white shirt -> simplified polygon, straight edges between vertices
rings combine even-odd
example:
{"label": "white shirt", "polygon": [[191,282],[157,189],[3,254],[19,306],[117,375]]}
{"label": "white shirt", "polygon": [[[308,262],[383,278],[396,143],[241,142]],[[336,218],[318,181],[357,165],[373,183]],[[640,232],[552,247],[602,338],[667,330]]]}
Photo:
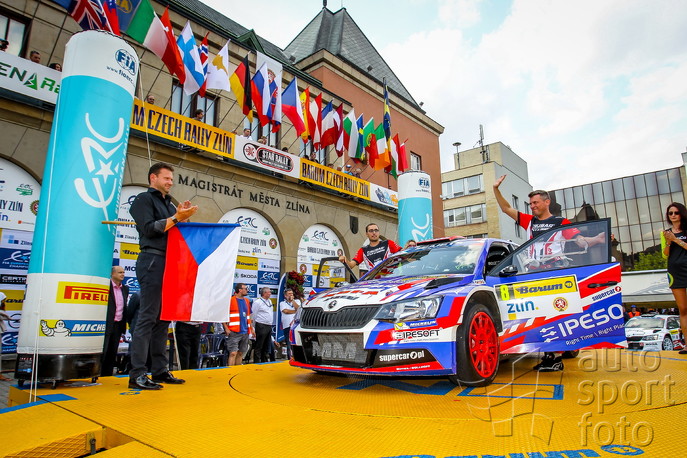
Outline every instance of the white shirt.
{"label": "white shirt", "polygon": [[252,306],[252,311],[253,321],[264,324],[272,325],[273,321],[274,310],[272,303],[269,299],[264,299],[263,297],[259,297],[253,301]]}
{"label": "white shirt", "polygon": [[292,324],[295,318],[295,313],[289,314],[284,313],[284,310],[296,310],[292,304],[298,304],[300,307],[300,303],[295,298],[291,305],[287,301],[283,301],[280,303],[281,319],[281,323],[282,329],[289,328]]}

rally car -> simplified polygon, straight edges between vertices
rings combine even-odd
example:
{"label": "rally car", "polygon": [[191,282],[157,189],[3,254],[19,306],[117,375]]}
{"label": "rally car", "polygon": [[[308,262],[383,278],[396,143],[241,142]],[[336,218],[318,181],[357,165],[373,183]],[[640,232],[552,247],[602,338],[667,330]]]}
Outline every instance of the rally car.
{"label": "rally car", "polygon": [[[445,239],[424,241],[383,261],[357,282],[327,289],[312,297],[299,309],[289,334],[293,351],[291,365],[316,371],[374,375],[448,376],[456,385],[483,386],[492,382],[498,371],[500,355],[547,351],[575,351],[583,348],[619,347],[626,346],[620,285],[621,267],[610,257],[610,220],[606,219],[553,229],[519,247],[509,241],[494,239]],[[583,237],[599,236],[606,233],[605,241],[590,247]]]}
{"label": "rally car", "polygon": [[669,315],[647,314],[631,318],[625,325],[625,333],[628,344],[628,349],[635,350],[652,350],[656,351],[665,350],[672,350],[682,348],[682,343],[680,337],[680,327],[679,316]]}

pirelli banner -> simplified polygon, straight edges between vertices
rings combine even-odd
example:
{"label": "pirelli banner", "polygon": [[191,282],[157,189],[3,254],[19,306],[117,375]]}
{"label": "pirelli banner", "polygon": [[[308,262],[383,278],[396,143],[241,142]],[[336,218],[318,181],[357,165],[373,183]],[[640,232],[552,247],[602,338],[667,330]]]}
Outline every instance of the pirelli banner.
{"label": "pirelli banner", "polygon": [[194,148],[224,157],[233,158],[234,134],[151,104],[144,104],[140,99],[135,99],[131,123],[131,128],[138,131],[177,142],[182,146]]}

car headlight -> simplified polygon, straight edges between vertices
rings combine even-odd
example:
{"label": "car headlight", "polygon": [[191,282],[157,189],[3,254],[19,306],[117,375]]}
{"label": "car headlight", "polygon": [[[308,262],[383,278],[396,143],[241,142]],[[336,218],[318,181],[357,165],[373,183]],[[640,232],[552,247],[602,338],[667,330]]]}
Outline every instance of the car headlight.
{"label": "car headlight", "polygon": [[642,340],[647,341],[654,340],[658,340],[659,336],[656,334],[651,334],[653,335],[648,335],[643,337]]}
{"label": "car headlight", "polygon": [[437,314],[443,297],[438,296],[426,297],[402,301],[394,302],[383,305],[374,318],[378,320],[396,322],[418,320],[430,318],[434,318]]}

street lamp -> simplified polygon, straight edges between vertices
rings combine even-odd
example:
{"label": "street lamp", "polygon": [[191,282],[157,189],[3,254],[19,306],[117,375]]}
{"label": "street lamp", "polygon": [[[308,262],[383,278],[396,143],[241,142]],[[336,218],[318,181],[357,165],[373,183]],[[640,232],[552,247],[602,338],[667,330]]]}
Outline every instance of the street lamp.
{"label": "street lamp", "polygon": [[456,149],[455,159],[454,163],[455,162],[456,169],[460,169],[460,162],[459,151],[459,147],[461,144],[461,142],[456,141],[458,142],[453,143],[453,145]]}

